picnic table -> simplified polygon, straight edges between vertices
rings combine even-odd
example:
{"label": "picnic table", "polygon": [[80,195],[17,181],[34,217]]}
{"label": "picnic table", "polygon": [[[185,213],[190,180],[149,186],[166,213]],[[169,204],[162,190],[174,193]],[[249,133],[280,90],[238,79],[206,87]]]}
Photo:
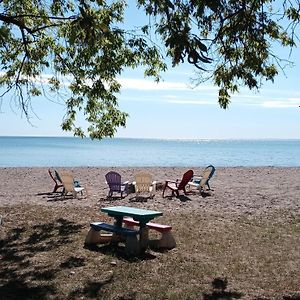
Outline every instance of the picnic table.
{"label": "picnic table", "polygon": [[148,232],[146,228],[146,224],[151,220],[159,216],[163,216],[163,213],[158,211],[142,209],[132,207],[122,206],[115,206],[111,207],[107,207],[101,208],[101,211],[107,214],[115,219],[115,226],[120,229],[122,228],[123,220],[124,217],[131,217],[135,220],[139,222],[139,236],[140,234],[139,242],[139,246],[142,252],[147,248],[148,244]]}

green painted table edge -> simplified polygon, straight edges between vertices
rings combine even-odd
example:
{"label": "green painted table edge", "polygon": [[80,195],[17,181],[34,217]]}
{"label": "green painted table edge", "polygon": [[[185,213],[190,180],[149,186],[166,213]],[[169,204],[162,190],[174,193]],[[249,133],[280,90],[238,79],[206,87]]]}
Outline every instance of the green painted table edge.
{"label": "green painted table edge", "polygon": [[120,217],[129,216],[141,222],[147,222],[155,218],[156,217],[161,216],[164,214],[162,212],[150,210],[136,208],[132,207],[122,206],[114,206],[110,207],[107,207],[101,208],[101,211],[107,213],[109,216],[114,217]]}

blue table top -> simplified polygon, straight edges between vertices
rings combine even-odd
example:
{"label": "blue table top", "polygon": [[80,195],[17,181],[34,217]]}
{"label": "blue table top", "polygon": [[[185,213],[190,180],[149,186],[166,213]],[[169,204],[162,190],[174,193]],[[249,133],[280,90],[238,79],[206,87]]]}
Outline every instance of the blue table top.
{"label": "blue table top", "polygon": [[136,220],[141,221],[147,222],[152,219],[159,216],[162,216],[163,214],[162,212],[150,210],[136,208],[132,207],[122,206],[111,206],[113,207],[109,207],[101,208],[101,211],[106,213],[110,216],[116,217],[129,216]]}

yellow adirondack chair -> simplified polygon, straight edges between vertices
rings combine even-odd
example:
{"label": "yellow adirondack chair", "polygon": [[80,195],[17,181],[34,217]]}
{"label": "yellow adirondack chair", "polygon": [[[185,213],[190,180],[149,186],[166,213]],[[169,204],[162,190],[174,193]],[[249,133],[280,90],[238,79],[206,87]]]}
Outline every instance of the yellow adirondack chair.
{"label": "yellow adirondack chair", "polygon": [[75,187],[74,184],[74,178],[71,172],[60,172],[59,175],[63,185],[63,189],[62,196],[65,197],[70,194],[76,199],[79,193],[82,195],[83,195],[83,191],[86,189],[83,187]]}
{"label": "yellow adirondack chair", "polygon": [[139,197],[146,194],[148,197],[153,198],[155,194],[156,190],[156,181],[153,181],[152,176],[152,175],[146,172],[140,172],[135,175],[135,180],[133,183],[135,187],[136,197]]}

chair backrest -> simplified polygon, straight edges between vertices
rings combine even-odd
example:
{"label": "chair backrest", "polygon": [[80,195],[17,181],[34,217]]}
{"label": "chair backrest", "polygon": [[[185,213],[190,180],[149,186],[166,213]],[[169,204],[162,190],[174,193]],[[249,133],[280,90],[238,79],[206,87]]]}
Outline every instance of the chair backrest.
{"label": "chair backrest", "polygon": [[54,171],[55,175],[55,176],[58,182],[59,181],[61,184],[62,182],[62,181],[58,172],[56,170]]}
{"label": "chair backrest", "polygon": [[52,169],[48,169],[48,172],[50,176],[57,186],[58,184],[57,180],[58,182],[57,177],[55,174],[54,176],[51,170]]}
{"label": "chair backrest", "polygon": [[215,171],[215,167],[211,165],[210,165],[205,168],[203,173],[203,177],[207,178],[209,180],[213,175]]}
{"label": "chair backrest", "polygon": [[178,190],[181,190],[185,188],[185,187],[191,179],[192,178],[194,173],[193,170],[188,170],[188,171],[184,173],[182,178],[181,181],[178,186]]}
{"label": "chair backrest", "polygon": [[152,183],[152,178],[151,174],[145,172],[141,172],[135,175],[135,177],[136,187],[135,185],[136,191],[137,192],[149,192],[149,189]]}
{"label": "chair backrest", "polygon": [[119,173],[112,171],[110,171],[105,175],[106,181],[111,191],[120,192],[121,192],[121,186],[122,184],[121,179],[121,175]]}
{"label": "chair backrest", "polygon": [[205,188],[205,185],[208,185],[209,188],[209,183],[208,183],[210,179],[213,175],[215,171],[215,167],[211,165],[210,165],[206,167],[203,172],[201,181],[200,182],[200,186],[201,188]]}
{"label": "chair backrest", "polygon": [[74,178],[72,174],[73,173],[67,172],[61,172],[59,175],[61,180],[64,187],[65,193],[66,193],[70,192],[74,194],[75,191],[74,186]]}

